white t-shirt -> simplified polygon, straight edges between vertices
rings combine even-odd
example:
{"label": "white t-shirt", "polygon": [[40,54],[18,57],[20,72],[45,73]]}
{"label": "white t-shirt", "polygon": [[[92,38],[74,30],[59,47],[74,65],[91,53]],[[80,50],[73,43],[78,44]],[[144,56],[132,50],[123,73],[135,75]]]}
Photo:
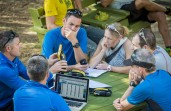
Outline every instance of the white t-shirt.
{"label": "white t-shirt", "polygon": [[171,72],[171,58],[165,50],[159,46],[157,46],[156,50],[152,53],[154,54],[156,61],[156,69],[162,69],[168,71],[170,74]]}

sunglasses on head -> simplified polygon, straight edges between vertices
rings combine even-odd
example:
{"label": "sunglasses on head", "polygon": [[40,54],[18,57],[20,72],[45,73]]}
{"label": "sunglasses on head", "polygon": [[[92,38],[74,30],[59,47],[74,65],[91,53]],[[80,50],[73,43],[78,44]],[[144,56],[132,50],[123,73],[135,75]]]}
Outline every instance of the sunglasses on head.
{"label": "sunglasses on head", "polygon": [[16,33],[11,30],[7,33],[8,38],[4,45],[2,46],[5,47],[8,42],[13,39],[17,36],[18,36]]}
{"label": "sunglasses on head", "polygon": [[37,54],[33,55],[32,54],[31,58],[33,57],[40,56],[38,57],[43,57],[45,59],[47,58],[43,55]]}
{"label": "sunglasses on head", "polygon": [[144,32],[144,28],[142,28],[139,32],[138,34],[139,36],[140,37],[144,40],[147,45],[147,40],[146,40]]}
{"label": "sunglasses on head", "polygon": [[80,16],[81,18],[82,16],[82,12],[77,9],[68,9],[67,12],[67,14],[71,14]]}
{"label": "sunglasses on head", "polygon": [[120,33],[113,24],[111,25],[107,25],[106,28],[114,32],[117,32],[119,35],[120,36],[122,35]]}

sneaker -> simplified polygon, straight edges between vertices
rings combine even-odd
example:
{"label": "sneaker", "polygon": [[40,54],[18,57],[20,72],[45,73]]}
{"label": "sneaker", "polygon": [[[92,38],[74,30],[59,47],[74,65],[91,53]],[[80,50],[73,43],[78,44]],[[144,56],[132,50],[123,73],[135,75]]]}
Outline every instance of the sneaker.
{"label": "sneaker", "polygon": [[165,49],[169,56],[171,57],[171,48],[167,48]]}

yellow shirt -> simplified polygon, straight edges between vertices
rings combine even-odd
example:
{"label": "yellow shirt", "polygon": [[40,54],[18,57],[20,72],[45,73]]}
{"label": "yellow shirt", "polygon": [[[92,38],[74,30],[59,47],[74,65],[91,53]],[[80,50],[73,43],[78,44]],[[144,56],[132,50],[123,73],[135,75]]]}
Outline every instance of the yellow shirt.
{"label": "yellow shirt", "polygon": [[46,18],[48,16],[55,16],[56,18],[55,24],[58,26],[62,26],[63,24],[63,22],[62,21],[66,14],[67,10],[67,9],[71,9],[73,8],[73,4],[72,4],[71,0],[44,0],[44,6],[45,14]]}

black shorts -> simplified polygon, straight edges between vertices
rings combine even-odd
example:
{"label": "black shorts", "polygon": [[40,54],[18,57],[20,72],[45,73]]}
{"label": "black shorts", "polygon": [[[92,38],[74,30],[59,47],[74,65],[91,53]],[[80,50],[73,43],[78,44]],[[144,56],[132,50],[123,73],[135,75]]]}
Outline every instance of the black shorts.
{"label": "black shorts", "polygon": [[129,22],[133,22],[141,20],[143,21],[147,21],[151,23],[154,23],[156,21],[150,21],[147,16],[149,12],[150,11],[144,10],[146,9],[137,10],[135,6],[135,1],[133,1],[129,4],[126,4],[121,7],[122,10],[125,10],[130,12],[130,16],[128,16],[128,20]]}

